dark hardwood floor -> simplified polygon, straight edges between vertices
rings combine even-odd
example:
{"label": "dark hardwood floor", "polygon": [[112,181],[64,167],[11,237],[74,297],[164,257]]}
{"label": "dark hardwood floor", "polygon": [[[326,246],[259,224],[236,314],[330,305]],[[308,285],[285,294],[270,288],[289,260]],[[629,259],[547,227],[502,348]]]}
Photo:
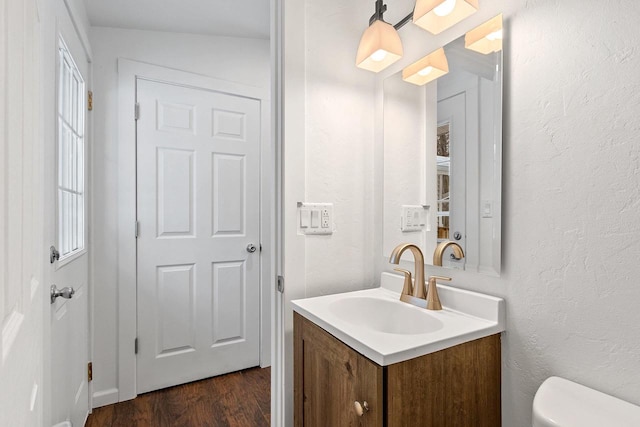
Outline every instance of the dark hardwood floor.
{"label": "dark hardwood floor", "polygon": [[136,399],[95,409],[88,419],[86,427],[242,427],[253,427],[270,426],[270,368],[252,368],[246,370],[187,384],[140,395]]}

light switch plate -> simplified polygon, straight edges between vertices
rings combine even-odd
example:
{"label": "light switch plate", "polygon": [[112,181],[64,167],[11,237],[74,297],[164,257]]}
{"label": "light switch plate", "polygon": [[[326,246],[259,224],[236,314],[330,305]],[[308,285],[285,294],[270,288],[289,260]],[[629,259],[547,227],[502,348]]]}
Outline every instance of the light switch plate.
{"label": "light switch plate", "polygon": [[492,218],[493,216],[493,204],[491,200],[482,200],[482,217],[485,218]]}
{"label": "light switch plate", "polygon": [[329,203],[300,203],[298,205],[298,234],[307,235],[328,235],[333,234],[333,204]]}
{"label": "light switch plate", "polygon": [[429,209],[429,206],[417,205],[402,205],[401,226],[401,232],[410,232],[421,231],[425,229],[429,229],[427,222]]}

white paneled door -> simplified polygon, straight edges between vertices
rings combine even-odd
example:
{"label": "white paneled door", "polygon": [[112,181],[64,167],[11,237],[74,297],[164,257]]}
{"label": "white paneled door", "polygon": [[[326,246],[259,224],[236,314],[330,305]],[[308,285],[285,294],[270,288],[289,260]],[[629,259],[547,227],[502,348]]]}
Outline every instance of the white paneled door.
{"label": "white paneled door", "polygon": [[[62,2],[56,2],[56,10],[58,37],[56,41],[56,86],[55,127],[56,131],[54,155],[47,159],[51,164],[50,195],[47,208],[48,216],[55,219],[49,224],[50,242],[57,252],[57,259],[51,258],[48,286],[55,285],[58,290],[68,290],[51,302],[50,320],[51,422],[52,426],[69,420],[74,427],[84,425],[89,409],[89,382],[88,373],[89,351],[89,321],[88,254],[86,237],[86,201],[85,194],[87,170],[86,146],[87,124],[86,116],[89,64],[81,42]],[[72,295],[67,291],[73,289]]]}
{"label": "white paneled door", "polygon": [[138,325],[137,392],[141,393],[259,365],[260,294],[259,277],[260,253],[259,246],[260,100],[208,90],[137,79],[137,96],[139,115],[137,126],[137,201],[138,235],[137,287]]}

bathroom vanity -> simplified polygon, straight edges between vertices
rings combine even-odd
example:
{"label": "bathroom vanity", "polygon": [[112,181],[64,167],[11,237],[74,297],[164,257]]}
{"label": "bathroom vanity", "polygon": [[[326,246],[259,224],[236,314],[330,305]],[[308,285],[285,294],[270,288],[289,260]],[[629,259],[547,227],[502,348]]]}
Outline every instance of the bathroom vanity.
{"label": "bathroom vanity", "polygon": [[295,312],[294,317],[294,417],[296,426],[398,426],[452,426],[497,427],[501,425],[500,384],[500,338],[498,334],[388,366],[380,366],[337,339],[309,320]]}
{"label": "bathroom vanity", "polygon": [[452,426],[497,427],[501,425],[501,365],[500,332],[504,330],[504,301],[498,298],[438,285],[445,310],[432,312],[398,301],[399,292],[391,289],[402,283],[395,275],[384,273],[383,284],[387,287],[294,301],[294,426],[430,426]]}

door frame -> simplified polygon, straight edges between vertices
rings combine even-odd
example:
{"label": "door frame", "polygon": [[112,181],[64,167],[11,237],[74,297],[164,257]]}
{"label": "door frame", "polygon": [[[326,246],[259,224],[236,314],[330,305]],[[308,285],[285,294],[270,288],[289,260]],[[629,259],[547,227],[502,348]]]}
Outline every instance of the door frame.
{"label": "door frame", "polygon": [[135,235],[136,213],[136,132],[135,111],[137,79],[142,79],[194,88],[205,89],[256,99],[261,103],[260,172],[260,242],[262,246],[260,267],[260,367],[271,366],[271,321],[272,295],[275,291],[275,279],[273,273],[275,269],[275,151],[270,132],[271,123],[269,90],[238,83],[216,79],[202,75],[131,60],[119,58],[118,63],[118,214],[118,242],[117,246],[118,272],[118,316],[118,391],[118,401],[130,400],[137,397],[135,340],[137,333],[137,248]]}

